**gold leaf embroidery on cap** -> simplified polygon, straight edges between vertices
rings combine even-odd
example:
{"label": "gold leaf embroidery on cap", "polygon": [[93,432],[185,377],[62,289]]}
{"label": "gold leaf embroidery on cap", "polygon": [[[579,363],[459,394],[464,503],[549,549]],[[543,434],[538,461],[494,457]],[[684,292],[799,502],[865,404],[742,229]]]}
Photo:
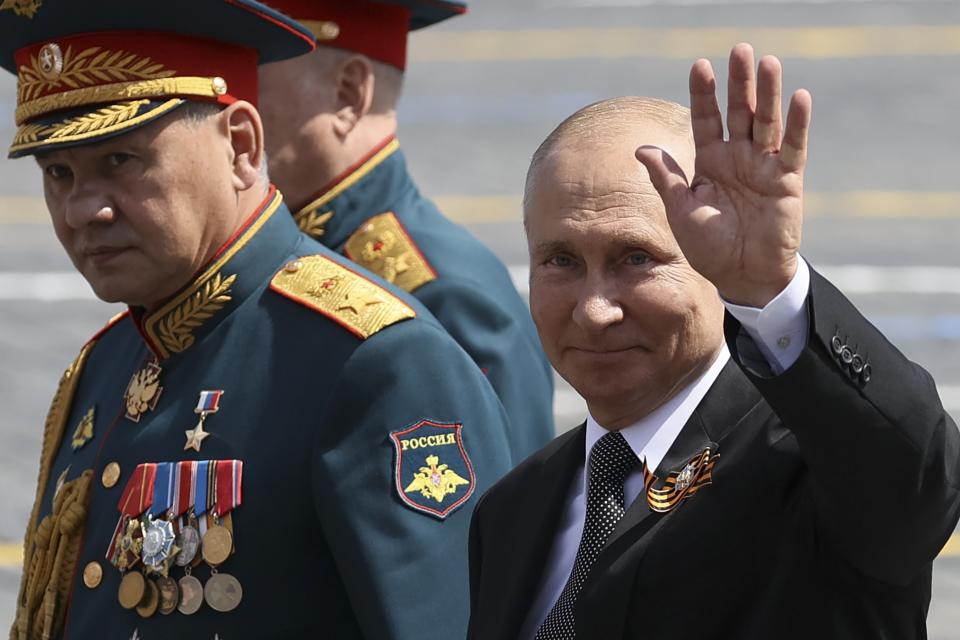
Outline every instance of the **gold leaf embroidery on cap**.
{"label": "gold leaf embroidery on cap", "polygon": [[194,344],[193,331],[210,318],[232,299],[228,292],[238,276],[234,274],[224,279],[218,272],[214,277],[206,282],[201,289],[196,292],[158,322],[157,333],[164,348],[173,353],[180,353]]}
{"label": "gold leaf embroidery on cap", "polygon": [[42,133],[48,128],[47,125],[37,124],[31,124],[20,127],[17,132],[11,146],[16,147],[26,144],[37,142]]}
{"label": "gold leaf embroidery on cap", "polygon": [[49,142],[69,136],[93,133],[129,120],[137,115],[141,106],[150,102],[146,100],[138,100],[110,105],[93,112],[69,119],[51,126],[43,132]]}
{"label": "gold leaf embroidery on cap", "polygon": [[43,4],[43,0],[4,0],[0,7],[0,11],[7,10],[12,10],[16,15],[32,19]]}
{"label": "gold leaf embroidery on cap", "polygon": [[95,47],[90,47],[75,55],[72,47],[68,47],[63,55],[60,73],[51,74],[48,64],[39,56],[31,56],[30,64],[22,66],[18,71],[18,102],[22,103],[33,99],[43,92],[64,85],[72,89],[112,82],[125,82],[137,80],[149,80],[167,78],[175,75],[176,71],[166,69],[161,63],[155,63],[150,57],[143,57],[123,51],[113,51]]}

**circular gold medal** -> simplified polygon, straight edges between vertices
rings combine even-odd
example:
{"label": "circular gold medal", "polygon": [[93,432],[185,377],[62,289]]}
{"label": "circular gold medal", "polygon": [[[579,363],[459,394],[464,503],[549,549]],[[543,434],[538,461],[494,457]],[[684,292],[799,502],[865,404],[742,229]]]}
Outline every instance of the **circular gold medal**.
{"label": "circular gold medal", "polygon": [[161,614],[167,615],[176,610],[180,599],[180,592],[177,581],[167,576],[162,576],[157,579],[157,587],[159,591],[159,605],[158,609]]}
{"label": "circular gold medal", "polygon": [[204,591],[203,586],[197,578],[191,575],[187,575],[180,579],[178,584],[180,593],[180,598],[177,610],[181,613],[187,615],[191,615],[197,612],[200,608],[203,602],[203,597]]}
{"label": "circular gold medal", "polygon": [[106,465],[102,473],[102,477],[101,478],[103,486],[108,489],[113,488],[119,481],[121,474],[121,468],[117,462],[111,462]]}
{"label": "circular gold medal", "polygon": [[159,590],[156,584],[151,580],[145,580],[146,588],[146,592],[143,599],[136,608],[137,613],[144,618],[152,617],[157,611],[159,606]]}
{"label": "circular gold medal", "polygon": [[144,597],[147,589],[145,577],[138,571],[129,571],[122,578],[118,592],[118,598],[119,602],[124,609],[132,609],[136,607]]}
{"label": "circular gold medal", "polygon": [[214,525],[209,528],[203,537],[202,544],[202,554],[204,561],[213,566],[218,566],[228,559],[232,551],[233,542],[231,533],[226,527],[219,525]]}
{"label": "circular gold medal", "polygon": [[91,561],[85,567],[83,573],[83,580],[86,587],[90,589],[96,588],[101,583],[103,575],[103,571],[99,562]]}
{"label": "circular gold medal", "polygon": [[204,588],[204,599],[211,608],[220,612],[229,612],[236,608],[242,600],[242,587],[237,579],[231,575],[222,573],[215,573],[207,582]]}

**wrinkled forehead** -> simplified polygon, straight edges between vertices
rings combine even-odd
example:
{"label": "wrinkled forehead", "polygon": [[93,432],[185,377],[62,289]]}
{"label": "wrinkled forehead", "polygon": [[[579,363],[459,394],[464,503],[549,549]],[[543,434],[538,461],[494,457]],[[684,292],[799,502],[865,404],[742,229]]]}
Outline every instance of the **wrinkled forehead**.
{"label": "wrinkled forehead", "polygon": [[636,232],[660,237],[669,232],[661,198],[650,182],[645,169],[633,156],[633,147],[619,145],[563,145],[542,158],[528,180],[524,201],[524,220],[529,238],[557,235],[565,231],[590,231],[598,234],[610,229],[614,233]]}

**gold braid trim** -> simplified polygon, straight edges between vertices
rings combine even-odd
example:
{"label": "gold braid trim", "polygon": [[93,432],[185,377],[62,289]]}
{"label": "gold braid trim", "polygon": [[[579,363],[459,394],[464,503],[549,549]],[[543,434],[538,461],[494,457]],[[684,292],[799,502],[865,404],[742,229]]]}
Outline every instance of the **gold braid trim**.
{"label": "gold braid trim", "polygon": [[[37,487],[34,504],[24,537],[24,568],[19,591],[15,621],[10,636],[11,640],[29,640],[35,636],[30,634],[32,623],[40,605],[37,590],[41,581],[40,576],[49,567],[51,574],[55,562],[48,559],[54,532],[53,522],[46,517],[41,527],[36,526],[43,496],[50,478],[51,468],[65,431],[70,409],[80,378],[80,373],[95,342],[90,341],[63,374],[51,404],[45,423]],[[74,495],[82,477],[72,481],[73,485],[69,494],[65,493],[66,483],[57,497],[63,503],[68,495]],[[36,542],[43,542],[42,548]],[[40,591],[46,591],[45,584]],[[81,497],[86,498],[86,490]]]}
{"label": "gold braid trim", "polygon": [[190,76],[141,81],[121,82],[73,90],[46,96],[22,103],[16,108],[15,121],[19,126],[32,119],[56,111],[97,104],[103,104],[142,98],[159,98],[177,96],[214,99],[223,93],[223,85],[215,82],[214,78]]}

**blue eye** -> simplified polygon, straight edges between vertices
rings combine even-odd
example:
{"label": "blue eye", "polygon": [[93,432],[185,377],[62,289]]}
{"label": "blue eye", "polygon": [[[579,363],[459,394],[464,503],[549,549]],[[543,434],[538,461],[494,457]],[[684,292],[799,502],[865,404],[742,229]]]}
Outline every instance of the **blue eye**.
{"label": "blue eye", "polygon": [[562,254],[553,256],[549,259],[548,259],[547,263],[553,266],[561,267],[565,267],[572,266],[574,263],[572,259],[568,256]]}
{"label": "blue eye", "polygon": [[633,266],[642,266],[646,264],[651,260],[650,256],[644,253],[636,253],[630,254],[627,258],[627,263]]}

